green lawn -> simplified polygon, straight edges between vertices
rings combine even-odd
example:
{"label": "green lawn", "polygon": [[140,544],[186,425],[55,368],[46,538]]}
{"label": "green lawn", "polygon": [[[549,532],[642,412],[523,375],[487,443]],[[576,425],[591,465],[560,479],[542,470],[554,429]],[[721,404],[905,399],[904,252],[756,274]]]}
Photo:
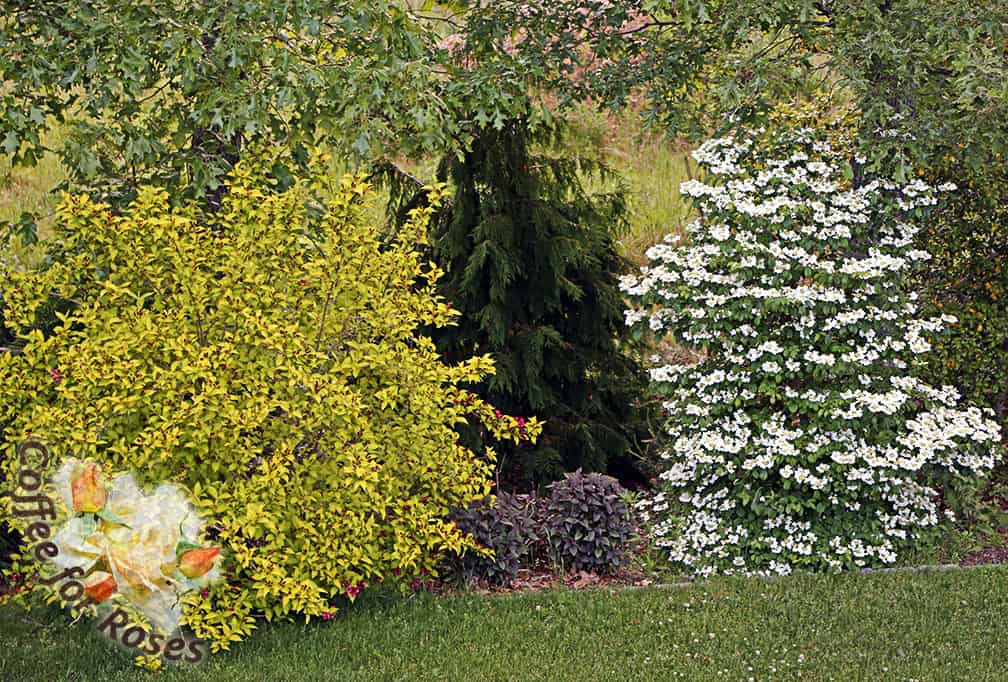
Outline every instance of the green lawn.
{"label": "green lawn", "polygon": [[[332,621],[310,625],[286,624],[267,626],[229,653],[217,654],[201,666],[170,669],[158,677],[163,680],[259,681],[372,680],[796,680],[1008,680],[1005,621],[1008,616],[1008,566],[938,573],[827,577],[800,576],[775,582],[736,579],[712,581],[688,588],[561,591],[524,595],[361,600]],[[152,678],[153,674],[133,668],[128,656],[103,641],[88,622],[71,626],[40,611],[29,616],[8,608],[0,610],[0,679],[6,682],[78,680],[110,681]]]}

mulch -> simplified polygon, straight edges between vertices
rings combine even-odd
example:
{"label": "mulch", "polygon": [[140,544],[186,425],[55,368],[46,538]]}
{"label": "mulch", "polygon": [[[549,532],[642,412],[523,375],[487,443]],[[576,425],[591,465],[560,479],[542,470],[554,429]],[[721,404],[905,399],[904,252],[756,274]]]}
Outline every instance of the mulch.
{"label": "mulch", "polygon": [[[964,555],[959,562],[961,566],[974,566],[990,564],[1008,564],[1008,528],[1000,529],[1000,534],[1002,538],[1001,542],[991,546]],[[1008,512],[1008,501],[1002,500],[1003,508]]]}
{"label": "mulch", "polygon": [[965,555],[960,561],[960,566],[973,566],[991,564],[1003,564],[1008,563],[1008,547],[1003,546],[988,548]]}
{"label": "mulch", "polygon": [[[464,590],[442,584],[435,586],[434,591],[441,594],[450,594],[460,592],[482,594],[534,593],[562,587],[572,589],[619,587],[642,587],[657,584],[655,580],[642,573],[625,571],[610,575],[599,575],[583,571],[561,573],[547,569],[533,570],[523,569],[511,584],[501,585],[475,578]],[[992,546],[966,554],[960,558],[959,565],[965,567],[987,565],[1008,564],[1008,528],[1002,531],[1005,540],[997,546]]]}
{"label": "mulch", "polygon": [[[971,566],[1008,563],[1008,528],[1003,528],[998,532],[1001,536],[1001,542],[974,552],[969,553],[962,557],[959,563],[963,566]],[[987,497],[983,501],[989,504],[995,504],[1004,512],[1008,512],[1008,497]]]}
{"label": "mulch", "polygon": [[641,587],[654,584],[654,580],[641,573],[630,571],[622,571],[614,574],[602,575],[584,571],[575,571],[564,573],[548,570],[531,570],[525,569],[520,571],[517,577],[508,585],[500,585],[477,579],[470,583],[465,591],[469,593],[484,594],[496,594],[538,592],[561,587],[572,589],[637,586]]}

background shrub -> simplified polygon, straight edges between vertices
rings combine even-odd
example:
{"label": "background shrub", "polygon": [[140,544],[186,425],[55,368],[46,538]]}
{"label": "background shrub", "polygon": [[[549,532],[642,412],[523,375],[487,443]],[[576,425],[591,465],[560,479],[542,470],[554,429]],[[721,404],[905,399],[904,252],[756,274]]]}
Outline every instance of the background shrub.
{"label": "background shrub", "polygon": [[[186,599],[184,617],[196,633],[220,649],[252,632],[257,616],[319,615],[370,582],[436,571],[443,553],[476,545],[447,519],[448,513],[488,494],[491,465],[457,443],[456,423],[475,417],[499,437],[535,436],[536,420],[519,425],[458,385],[481,380],[494,370],[492,360],[482,355],[448,367],[418,329],[449,324],[456,314],[434,293],[439,271],[419,258],[429,219],[443,192],[433,188],[431,207],[414,210],[392,244],[379,244],[377,230],[359,217],[369,190],[360,177],[329,178],[321,161],[286,191],[277,191],[267,172],[275,160],[260,153],[235,167],[221,209],[207,217],[194,204],[173,207],[165,191],[145,187],[122,215],[81,196],[64,196],[56,215],[56,240],[64,247],[65,257],[41,273],[7,273],[1,282],[7,326],[21,335],[23,352],[0,354],[2,468],[10,481],[15,469],[13,445],[30,432],[62,453],[133,471],[144,485],[164,481],[183,485],[229,555],[231,578]],[[39,307],[53,295],[77,304],[49,336],[30,329]],[[0,497],[4,516],[10,512],[9,498]]]}
{"label": "background shrub", "polygon": [[994,409],[1004,431],[1008,436],[1008,256],[1008,163],[1004,162],[973,168],[957,163],[949,156],[948,167],[939,175],[940,180],[953,180],[958,186],[937,208],[921,234],[922,245],[934,256],[931,266],[921,274],[927,300],[938,312],[956,316],[959,322],[944,335],[935,339],[934,357],[926,372],[934,383],[955,385],[965,398]]}
{"label": "background shrub", "polygon": [[455,570],[467,579],[480,578],[496,584],[507,584],[516,577],[520,569],[531,567],[534,563],[538,545],[542,538],[538,509],[539,500],[535,496],[502,492],[473,503],[465,509],[454,512],[452,518],[463,532],[471,535],[477,544],[493,551],[493,557],[471,550],[453,562]]}
{"label": "background shrub", "polygon": [[[966,164],[961,150],[953,145],[938,171],[931,175],[937,181],[954,181],[958,188],[936,207],[931,219],[924,224],[920,237],[921,245],[933,255],[931,266],[919,274],[924,299],[933,314],[952,314],[959,321],[945,333],[934,338],[933,358],[924,372],[932,385],[954,385],[966,401],[993,409],[1001,427],[1003,443],[1008,437],[1008,166],[1000,152],[992,152],[995,158],[990,163]],[[977,481],[949,475],[935,481],[942,494],[943,502],[954,511],[960,528],[968,528],[973,542],[1004,541],[1003,531],[1008,525],[1008,460],[1002,458],[989,480]]]}
{"label": "background shrub", "polygon": [[563,480],[550,484],[550,496],[544,500],[543,514],[545,534],[554,559],[562,568],[604,573],[612,573],[623,565],[627,542],[635,527],[624,499],[626,492],[614,478],[598,473],[583,473],[579,470],[565,476]]}

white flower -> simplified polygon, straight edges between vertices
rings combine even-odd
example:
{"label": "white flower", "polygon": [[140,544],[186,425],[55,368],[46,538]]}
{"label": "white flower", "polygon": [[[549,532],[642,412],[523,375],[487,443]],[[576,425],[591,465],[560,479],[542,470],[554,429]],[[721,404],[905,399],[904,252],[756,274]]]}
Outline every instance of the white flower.
{"label": "white flower", "polygon": [[[180,541],[195,542],[200,538],[203,524],[180,489],[174,485],[162,484],[149,494],[144,493],[130,474],[121,474],[109,484],[106,505],[96,519],[80,514],[70,516],[52,537],[59,551],[53,562],[58,567],[78,566],[89,573],[100,564],[105,567],[115,584],[116,593],[142,612],[147,619],[163,633],[172,633],[178,629],[181,616],[180,594],[192,588],[192,582],[166,571],[175,564]],[[62,497],[64,486],[71,480],[66,474],[80,468],[78,460],[70,459],[65,462],[53,480]],[[201,585],[213,581],[220,575],[216,566],[200,578]]]}
{"label": "white flower", "polygon": [[[717,572],[785,574],[802,565],[826,569],[891,563],[921,529],[939,522],[935,491],[917,483],[917,472],[928,466],[962,474],[982,474],[994,466],[992,446],[1000,440],[1000,429],[990,413],[962,406],[953,387],[931,387],[907,373],[931,349],[932,337],[956,320],[950,316],[920,318],[918,294],[908,288],[910,271],[930,257],[916,245],[920,225],[907,218],[918,207],[933,205],[940,190],[919,180],[899,184],[880,178],[850,189],[839,168],[850,152],[833,149],[816,131],[801,129],[775,132],[773,148],[791,150],[772,158],[759,143],[743,138],[710,139],[692,154],[708,171],[706,179],[683,182],[681,192],[693,198],[701,216],[686,227],[687,244],[667,240],[648,249],[649,266],[620,282],[624,292],[641,299],[627,323],[648,322],[652,330],[698,352],[696,365],[655,365],[650,378],[664,389],[670,446],[663,456],[667,468],[660,476],[662,501],[650,507],[653,538],[672,561],[704,576]],[[826,501],[830,509],[794,512],[793,499]],[[846,530],[841,535],[822,533],[821,520],[829,518]]]}

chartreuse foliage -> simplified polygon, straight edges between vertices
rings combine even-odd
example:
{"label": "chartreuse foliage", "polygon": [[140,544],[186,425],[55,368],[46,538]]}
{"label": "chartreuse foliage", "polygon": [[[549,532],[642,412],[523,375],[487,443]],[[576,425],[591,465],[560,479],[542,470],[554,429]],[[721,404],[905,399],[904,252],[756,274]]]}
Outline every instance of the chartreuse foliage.
{"label": "chartreuse foliage", "polygon": [[[229,555],[232,578],[188,599],[184,616],[194,631],[220,649],[252,632],[257,613],[269,619],[293,615],[317,616],[367,584],[397,575],[406,579],[437,568],[441,553],[474,546],[447,518],[448,511],[488,494],[490,465],[458,444],[454,425],[475,415],[496,436],[520,438],[517,424],[457,385],[484,379],[495,367],[485,355],[448,367],[417,328],[450,324],[457,314],[433,292],[440,272],[418,257],[431,213],[441,201],[444,188],[431,189],[431,206],[415,210],[392,244],[379,245],[376,229],[358,218],[370,190],[359,176],[328,179],[321,163],[281,194],[266,180],[264,157],[235,166],[221,210],[208,219],[191,206],[171,207],[165,191],[145,187],[123,215],[82,196],[63,196],[55,226],[67,255],[43,273],[6,275],[3,284],[8,326],[29,329],[36,309],[51,291],[76,304],[50,336],[28,331],[21,353],[0,355],[0,414],[7,481],[15,470],[12,445],[29,433],[50,443],[55,450],[135,472],[144,483],[170,481],[183,485]],[[530,419],[520,431],[534,437],[539,425]]]}

